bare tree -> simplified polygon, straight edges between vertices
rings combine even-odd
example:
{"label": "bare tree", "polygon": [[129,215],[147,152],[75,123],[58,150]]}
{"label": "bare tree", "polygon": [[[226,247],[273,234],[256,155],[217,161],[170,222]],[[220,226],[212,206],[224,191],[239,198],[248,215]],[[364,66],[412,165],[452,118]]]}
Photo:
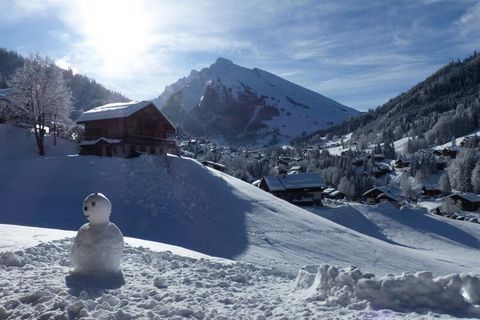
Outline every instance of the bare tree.
{"label": "bare tree", "polygon": [[17,70],[9,83],[13,90],[12,101],[14,108],[13,112],[26,119],[34,131],[39,153],[42,157],[45,153],[44,138],[46,124],[53,121],[55,130],[57,121],[68,121],[68,117],[72,109],[72,101],[71,94],[65,84],[61,70],[57,67],[51,59],[37,55],[32,56],[26,60],[23,68]]}

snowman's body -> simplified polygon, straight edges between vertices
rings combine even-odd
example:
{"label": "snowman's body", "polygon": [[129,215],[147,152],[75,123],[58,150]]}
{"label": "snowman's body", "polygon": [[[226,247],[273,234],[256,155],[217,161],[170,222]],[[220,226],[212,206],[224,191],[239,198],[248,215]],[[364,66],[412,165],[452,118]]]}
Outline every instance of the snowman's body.
{"label": "snowman's body", "polygon": [[74,269],[67,278],[67,285],[75,287],[84,286],[116,287],[122,285],[124,282],[120,266],[121,259],[123,254],[124,241],[122,233],[117,226],[109,221],[109,217],[111,212],[111,206],[110,201],[102,194],[96,193],[88,196],[84,202],[84,213],[89,222],[82,226],[78,232],[75,238],[71,253],[71,258]]}
{"label": "snowman's body", "polygon": [[101,274],[118,273],[121,271],[120,264],[123,252],[124,242],[123,236],[118,227],[110,222],[98,224],[87,223],[81,227],[74,241],[71,258],[75,273],[88,274]]}

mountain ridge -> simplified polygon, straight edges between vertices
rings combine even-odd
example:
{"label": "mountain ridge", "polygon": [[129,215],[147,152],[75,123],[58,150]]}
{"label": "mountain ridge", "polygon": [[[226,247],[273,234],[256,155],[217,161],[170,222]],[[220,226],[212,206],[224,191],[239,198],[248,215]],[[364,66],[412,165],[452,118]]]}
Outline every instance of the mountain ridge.
{"label": "mountain ridge", "polygon": [[263,142],[273,144],[341,122],[345,118],[359,114],[357,110],[348,107],[320,94],[259,68],[249,69],[235,64],[230,60],[220,57],[210,66],[199,71],[193,69],[189,75],[166,87],[159,97],[153,100],[171,120],[189,134],[200,136],[221,137],[230,142]]}

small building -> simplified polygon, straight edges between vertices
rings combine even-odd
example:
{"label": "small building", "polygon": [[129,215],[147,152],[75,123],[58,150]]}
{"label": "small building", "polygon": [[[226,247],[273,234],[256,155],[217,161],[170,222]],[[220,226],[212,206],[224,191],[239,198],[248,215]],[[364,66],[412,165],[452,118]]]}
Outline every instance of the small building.
{"label": "small building", "polygon": [[325,189],[326,185],[318,173],[301,173],[297,174],[291,175],[267,176],[263,177],[258,187],[276,196],[290,202],[297,204],[311,205],[312,204],[321,204],[322,192]]}
{"label": "small building", "polygon": [[328,197],[328,195],[336,190],[336,189],[332,187],[328,187],[322,191],[322,196],[324,197]]}
{"label": "small building", "polygon": [[399,205],[400,207],[401,199],[398,195],[397,195],[393,193],[382,193],[376,197],[376,203],[384,202],[388,202],[398,207]]}
{"label": "small building", "polygon": [[475,211],[479,209],[480,207],[480,195],[472,193],[454,193],[445,198],[450,198],[454,200],[456,202],[460,204],[462,210],[469,211]]}
{"label": "small building", "polygon": [[365,192],[362,196],[366,201],[368,203],[376,203],[380,202],[380,200],[389,198],[393,199],[391,200],[398,199],[394,191],[389,188],[385,186],[381,186],[379,187],[375,187]]}
{"label": "small building", "polygon": [[80,144],[81,148],[80,153],[82,155],[133,157],[143,153],[153,154],[178,153],[175,137],[175,128],[156,106],[151,101],[129,101],[131,102],[112,103],[91,109],[81,114],[77,120],[77,124],[83,124],[85,128],[84,137]]}
{"label": "small building", "polygon": [[226,168],[226,166],[222,164],[216,162],[210,161],[202,161],[202,164],[209,167],[222,172],[225,172]]}
{"label": "small building", "polygon": [[430,186],[426,186],[424,185],[421,192],[422,195],[432,197],[438,196],[444,193],[443,192],[443,191],[435,187]]}
{"label": "small building", "polygon": [[336,190],[328,194],[328,198],[332,199],[341,200],[345,198],[346,196],[345,194],[338,190]]}
{"label": "small building", "polygon": [[457,146],[453,146],[449,147],[446,147],[442,149],[435,149],[434,151],[434,155],[439,156],[447,157],[452,158],[456,158],[457,155],[459,151],[459,147]]}

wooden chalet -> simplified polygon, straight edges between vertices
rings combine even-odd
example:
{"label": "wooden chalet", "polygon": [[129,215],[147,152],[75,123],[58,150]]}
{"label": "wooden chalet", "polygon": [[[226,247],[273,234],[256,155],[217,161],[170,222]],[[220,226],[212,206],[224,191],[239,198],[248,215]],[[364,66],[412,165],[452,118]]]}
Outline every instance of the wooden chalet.
{"label": "wooden chalet", "polygon": [[302,173],[298,174],[284,175],[275,176],[275,175],[262,177],[258,187],[276,196],[290,202],[297,204],[311,205],[312,204],[321,204],[322,192],[326,187],[325,183],[318,173]]}
{"label": "wooden chalet", "polygon": [[115,156],[124,157],[133,157],[143,153],[152,154],[178,153],[175,137],[175,128],[156,106],[151,101],[130,101],[132,102],[113,103],[91,109],[81,114],[77,120],[77,124],[83,124],[85,128],[84,137],[80,144],[81,148],[80,153],[82,155]]}
{"label": "wooden chalet", "polygon": [[446,198],[452,198],[456,202],[460,204],[462,210],[469,211],[475,211],[479,209],[480,207],[480,195],[472,193],[458,193],[450,195]]}
{"label": "wooden chalet", "polygon": [[432,197],[439,196],[443,194],[443,191],[435,187],[431,186],[426,186],[424,185],[422,189],[421,194],[425,196]]}
{"label": "wooden chalet", "polygon": [[366,203],[378,203],[382,201],[383,200],[387,200],[392,202],[396,202],[401,201],[399,197],[394,191],[389,188],[385,186],[381,186],[379,187],[375,187],[365,192],[362,196],[365,199]]}
{"label": "wooden chalet", "polygon": [[459,147],[457,146],[450,146],[452,147],[448,147],[441,149],[436,149],[435,148],[434,153],[436,156],[440,156],[452,158],[456,158],[457,155],[459,151]]}

